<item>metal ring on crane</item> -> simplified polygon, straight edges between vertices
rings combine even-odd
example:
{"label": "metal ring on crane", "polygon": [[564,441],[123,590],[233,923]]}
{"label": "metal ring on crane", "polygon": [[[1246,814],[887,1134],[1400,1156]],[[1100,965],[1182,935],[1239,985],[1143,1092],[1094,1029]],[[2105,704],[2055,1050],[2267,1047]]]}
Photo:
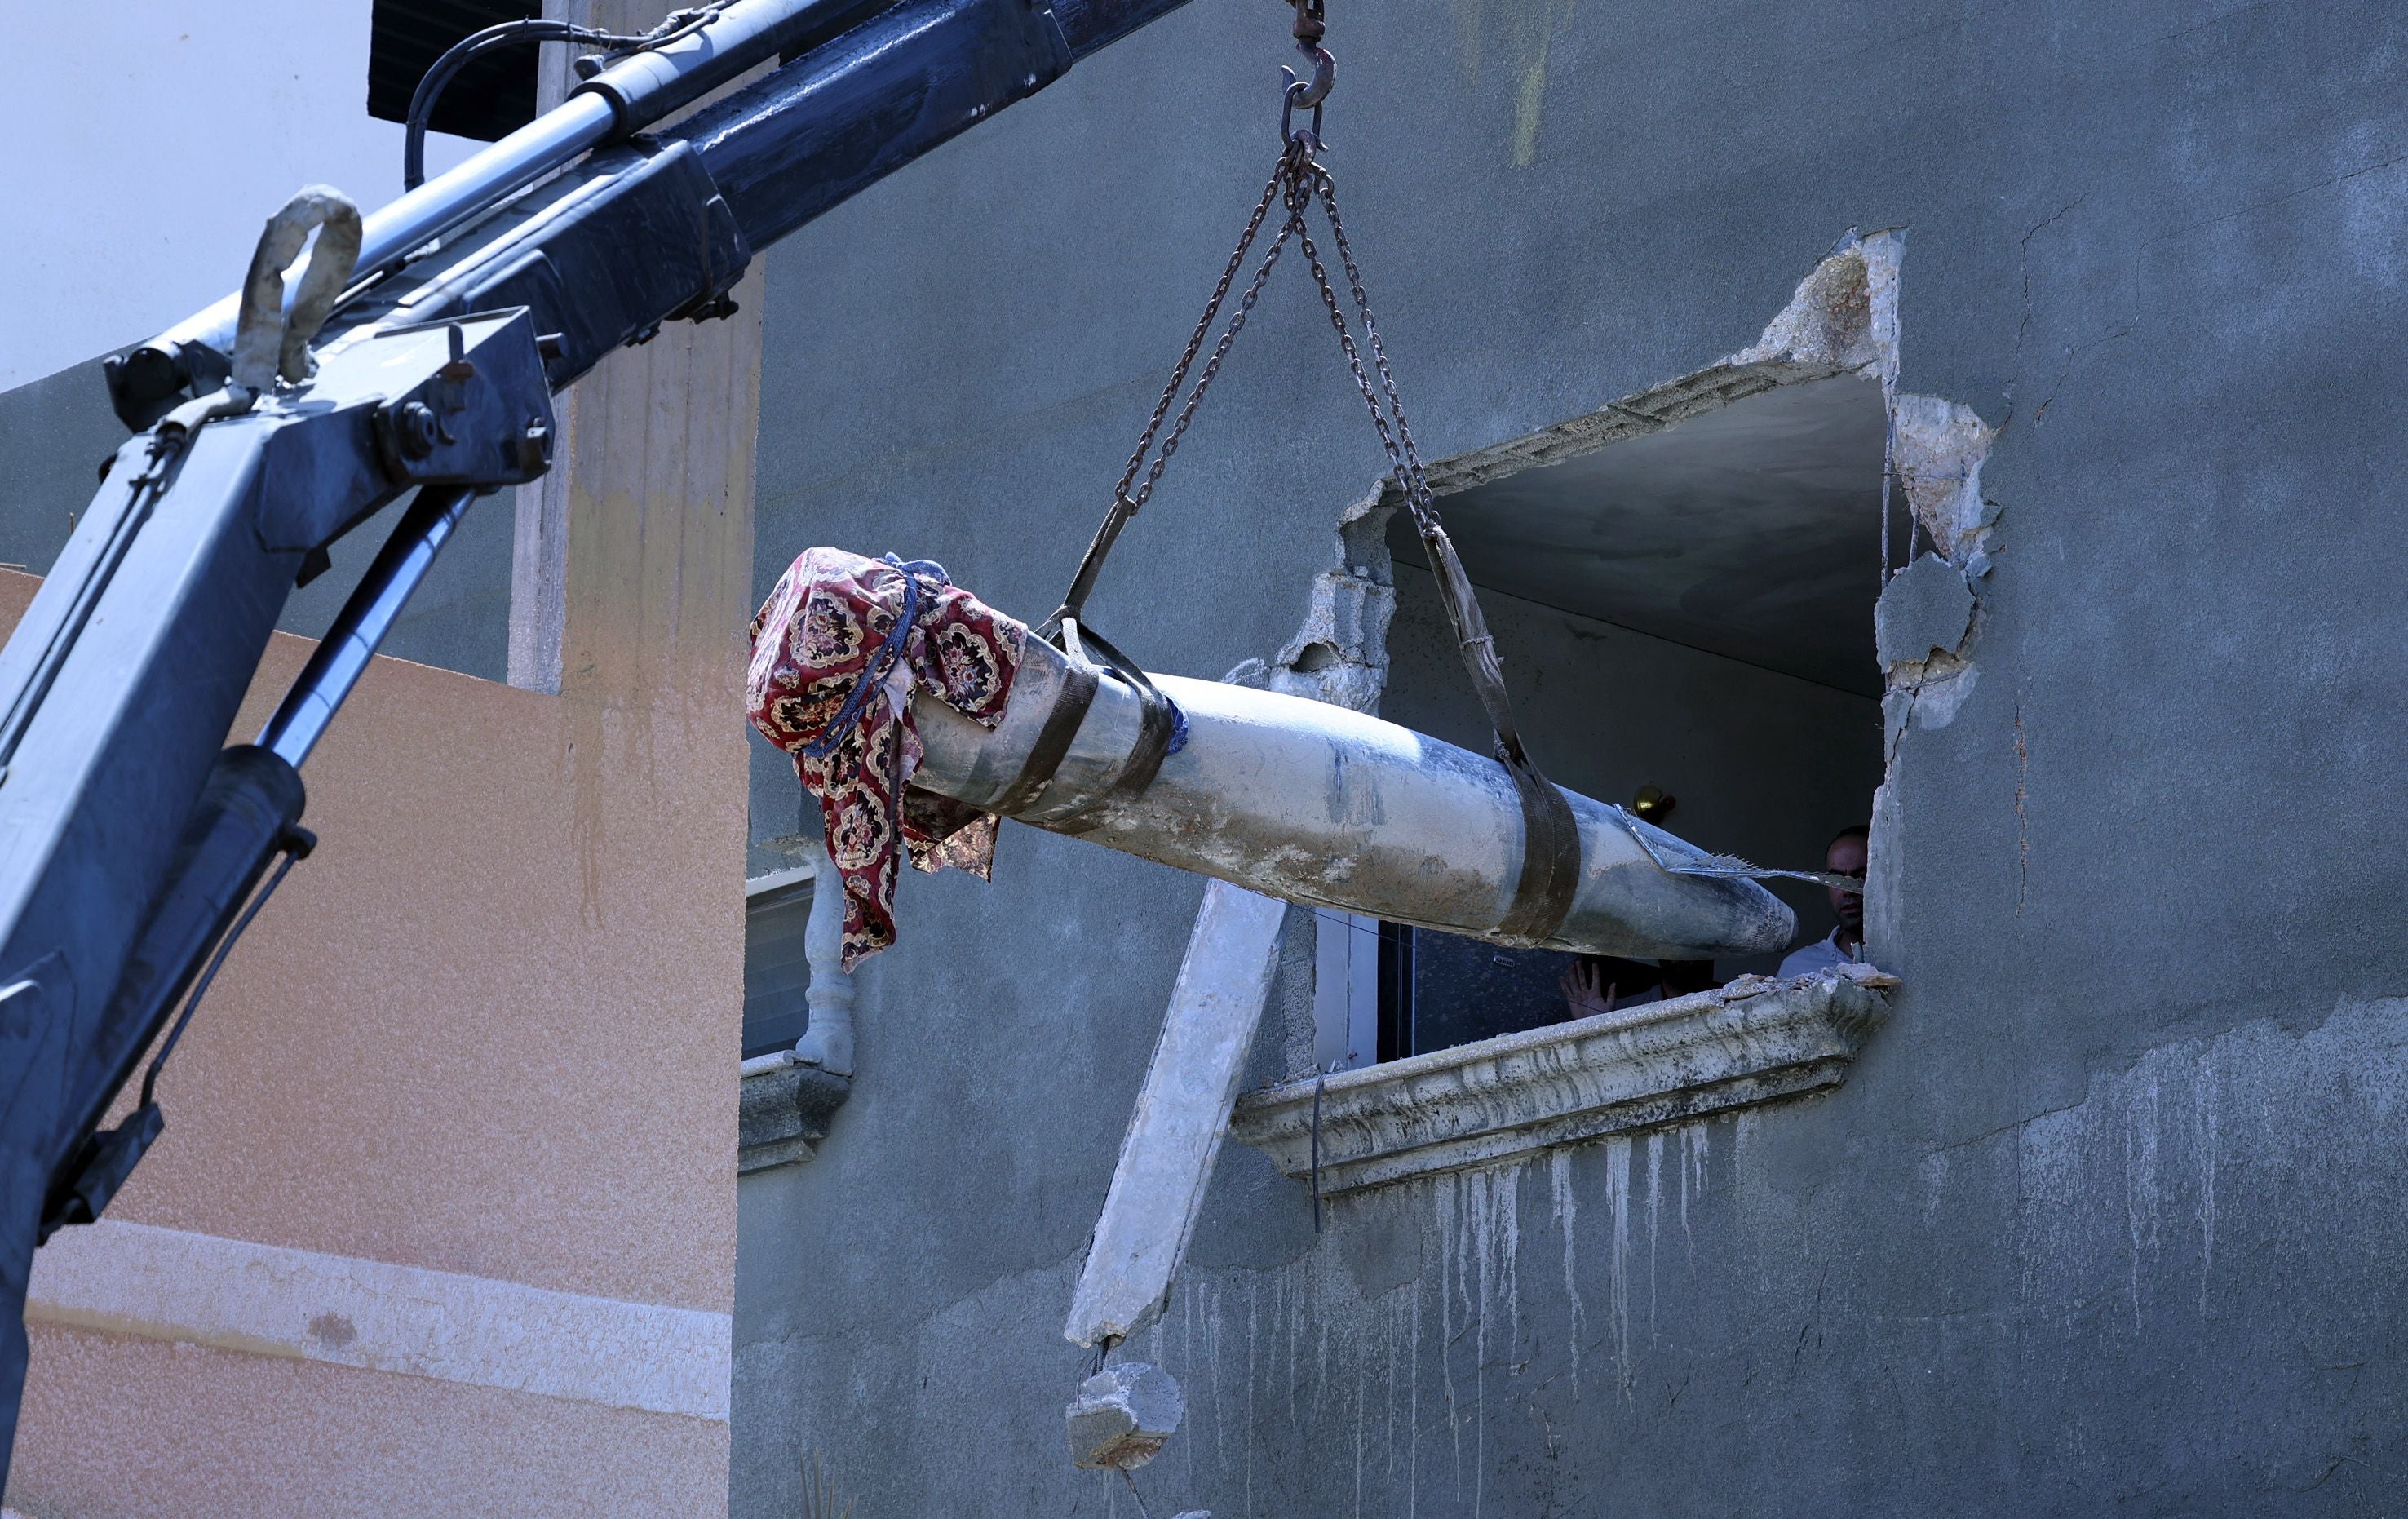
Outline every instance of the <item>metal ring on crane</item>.
{"label": "metal ring on crane", "polygon": [[[228,389],[252,396],[270,391],[279,376],[294,383],[308,379],[313,365],[307,349],[351,279],[362,243],[363,222],[357,204],[339,191],[320,184],[298,191],[267,221],[255,249],[241,294]],[[319,233],[289,315],[285,308],[285,273],[313,228]]]}

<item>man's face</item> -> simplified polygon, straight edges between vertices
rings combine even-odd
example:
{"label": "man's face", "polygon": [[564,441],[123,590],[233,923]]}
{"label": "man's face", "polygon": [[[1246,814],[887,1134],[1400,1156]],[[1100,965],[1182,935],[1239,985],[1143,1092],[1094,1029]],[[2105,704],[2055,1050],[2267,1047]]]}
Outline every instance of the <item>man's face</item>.
{"label": "man's face", "polygon": [[[1852,835],[1834,842],[1827,853],[1826,868],[1832,873],[1861,877],[1866,871],[1869,856],[1866,839]],[[1828,887],[1828,896],[1840,924],[1849,935],[1861,935],[1863,921],[1863,899],[1860,892]]]}

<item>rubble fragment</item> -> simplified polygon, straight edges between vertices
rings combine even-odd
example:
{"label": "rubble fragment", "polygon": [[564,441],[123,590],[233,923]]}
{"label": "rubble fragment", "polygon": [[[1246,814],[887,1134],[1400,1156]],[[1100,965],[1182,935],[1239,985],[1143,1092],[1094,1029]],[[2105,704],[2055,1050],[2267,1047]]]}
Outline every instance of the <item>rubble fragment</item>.
{"label": "rubble fragment", "polygon": [[1082,1469],[1134,1470],[1154,1458],[1183,1418],[1183,1397],[1175,1379],[1158,1368],[1144,1362],[1125,1362],[1108,1366],[1082,1384],[1066,1415],[1067,1430],[1073,1464]]}

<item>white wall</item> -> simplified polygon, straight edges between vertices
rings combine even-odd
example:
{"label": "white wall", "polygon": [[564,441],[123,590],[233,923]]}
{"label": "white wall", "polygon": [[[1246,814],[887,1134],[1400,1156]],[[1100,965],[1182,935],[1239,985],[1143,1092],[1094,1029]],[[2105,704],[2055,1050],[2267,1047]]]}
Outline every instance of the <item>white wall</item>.
{"label": "white wall", "polygon": [[[336,185],[372,209],[400,193],[402,127],[366,115],[371,0],[121,0],[46,7],[19,0],[7,6],[7,38],[0,46],[0,390],[9,389],[161,330],[235,289],[264,221],[292,191],[312,181]],[[481,145],[446,136],[430,138],[429,171],[440,171]]]}

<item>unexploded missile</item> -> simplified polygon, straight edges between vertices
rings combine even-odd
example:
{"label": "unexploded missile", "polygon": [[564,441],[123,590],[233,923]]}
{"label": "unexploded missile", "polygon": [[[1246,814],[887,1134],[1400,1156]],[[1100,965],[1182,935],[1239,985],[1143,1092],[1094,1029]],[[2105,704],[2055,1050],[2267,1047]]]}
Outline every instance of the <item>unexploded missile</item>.
{"label": "unexploded missile", "polygon": [[[1620,809],[1566,791],[1580,843],[1578,881],[1560,923],[1537,934],[1505,934],[1522,872],[1525,812],[1512,780],[1498,761],[1361,713],[1278,693],[1168,676],[1151,680],[1182,717],[1186,738],[1147,778],[1147,695],[1139,682],[1030,638],[1002,720],[990,729],[922,695],[910,709],[925,752],[913,784],[965,803],[1282,898],[1446,931],[1577,953],[1698,960],[1781,951],[1795,933],[1790,909],[1753,880],[1679,873],[1657,862],[1706,864],[1711,857]],[[1029,760],[1068,726],[1056,715],[1092,679],[1093,690],[1059,758],[1031,776]]]}

